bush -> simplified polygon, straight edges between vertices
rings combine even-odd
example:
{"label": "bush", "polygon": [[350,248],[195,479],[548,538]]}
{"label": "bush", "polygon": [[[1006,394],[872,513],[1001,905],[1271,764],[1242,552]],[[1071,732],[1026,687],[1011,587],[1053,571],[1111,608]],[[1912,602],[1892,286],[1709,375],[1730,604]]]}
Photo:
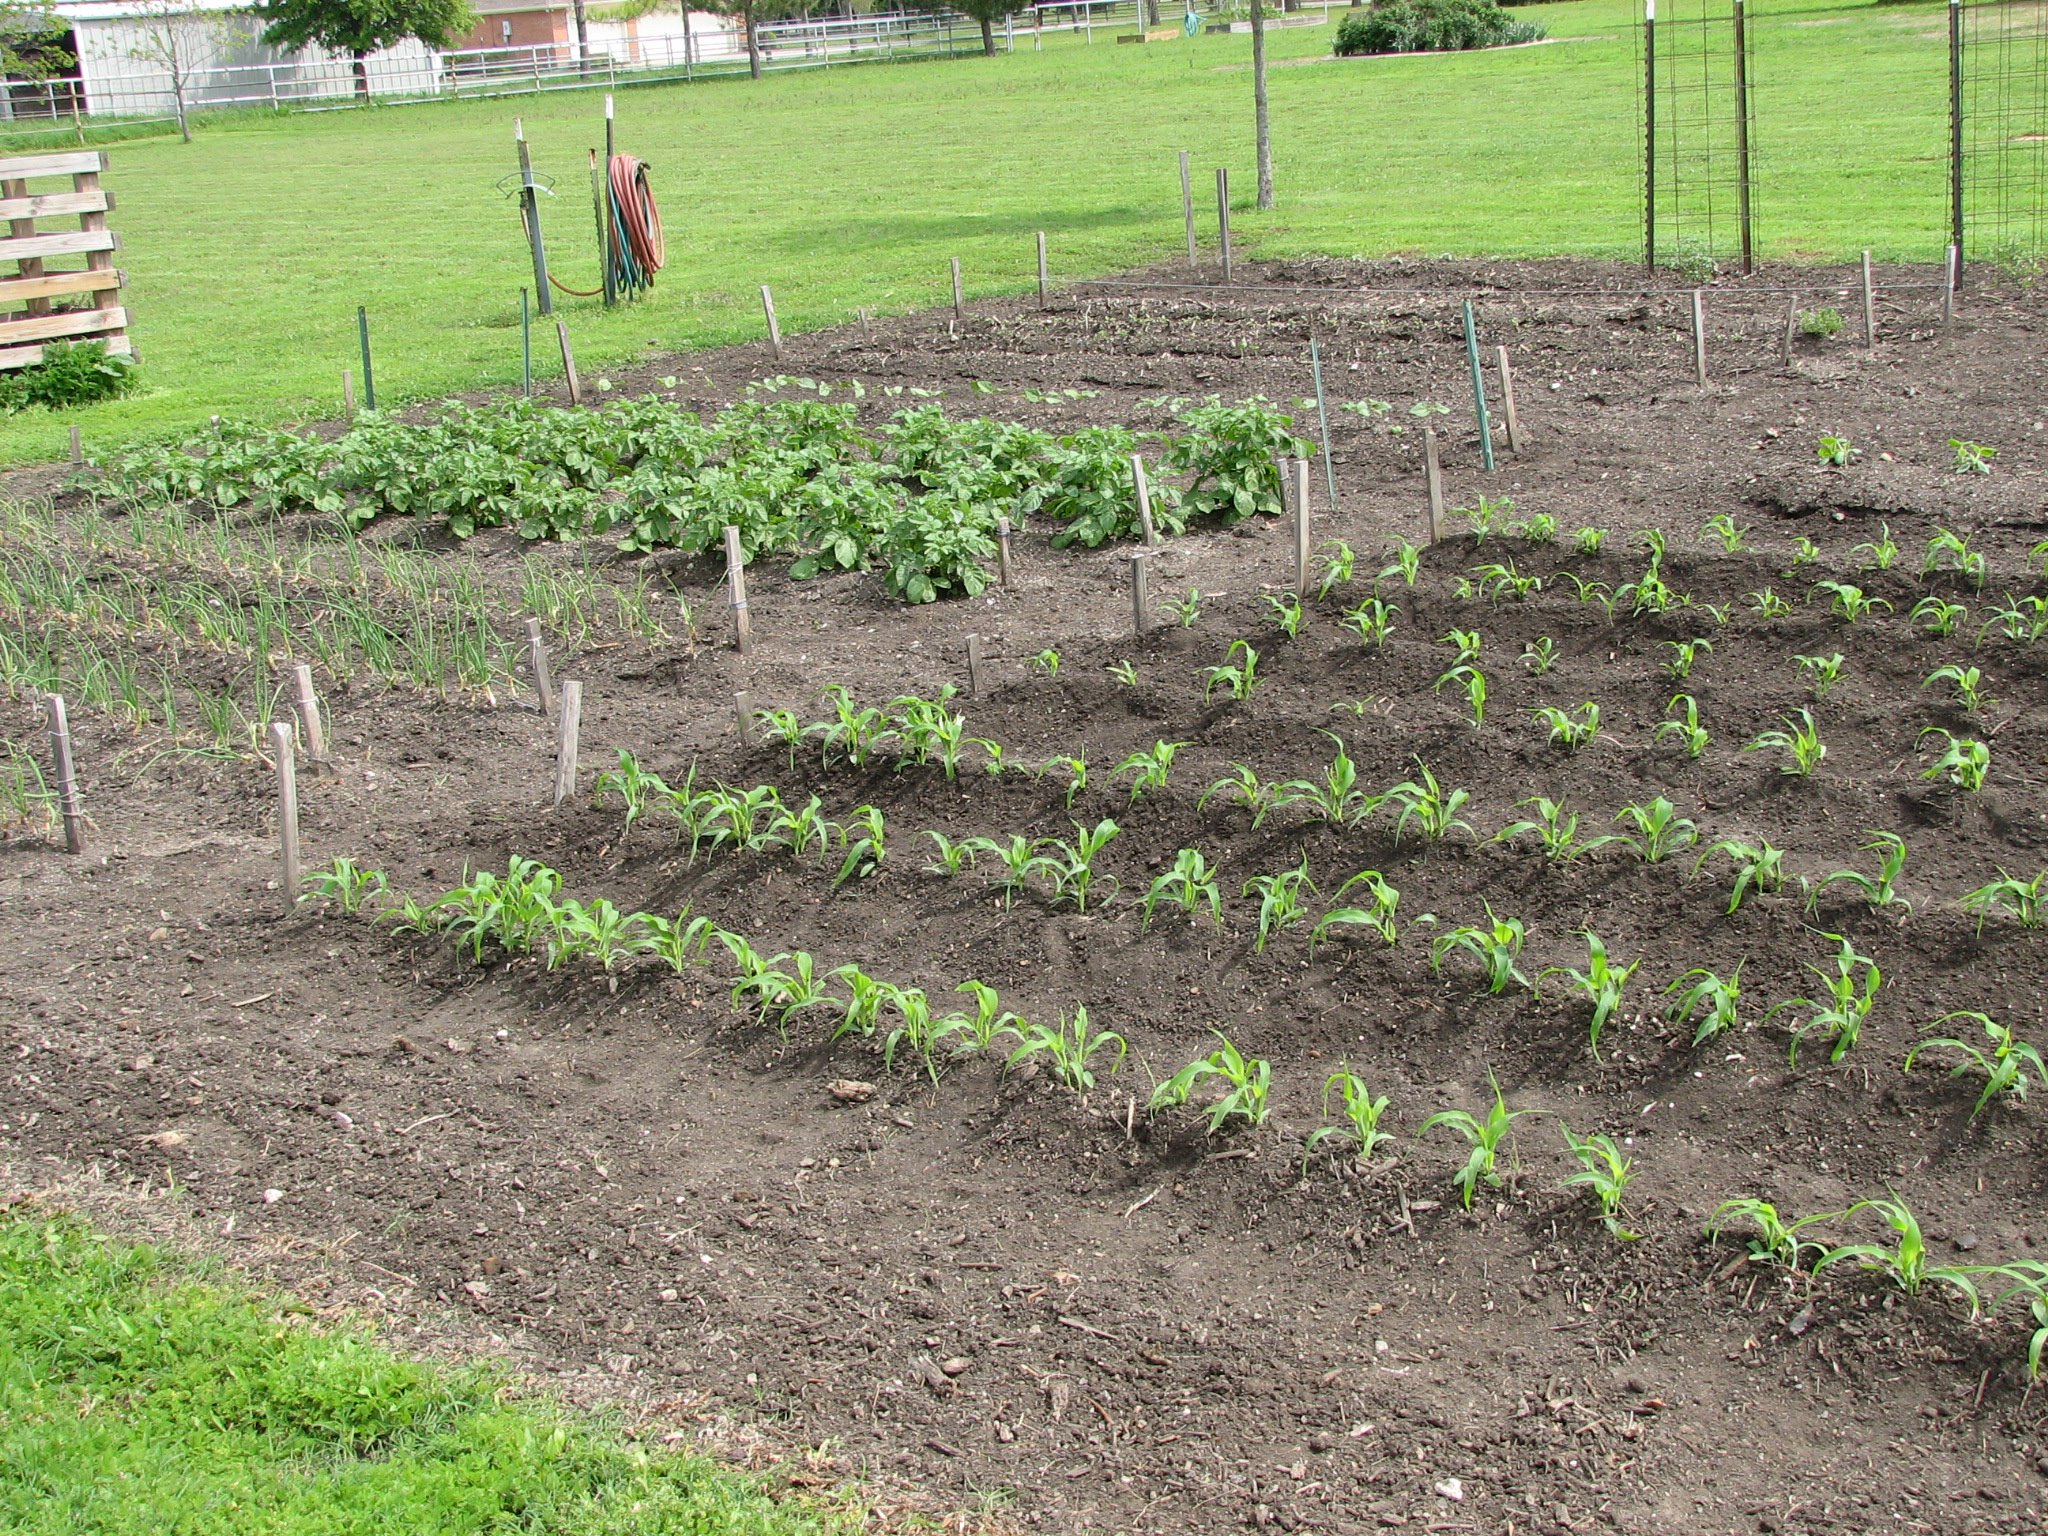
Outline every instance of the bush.
{"label": "bush", "polygon": [[24,369],[0,373],[0,414],[11,415],[35,406],[61,409],[94,403],[123,394],[132,382],[133,365],[127,358],[110,355],[101,340],[72,344],[53,343],[44,348],[44,362]]}
{"label": "bush", "polygon": [[1494,0],[1378,0],[1368,8],[1350,13],[1340,26],[1333,46],[1339,56],[1475,49],[1538,41],[1546,35],[1542,27],[1511,18]]}

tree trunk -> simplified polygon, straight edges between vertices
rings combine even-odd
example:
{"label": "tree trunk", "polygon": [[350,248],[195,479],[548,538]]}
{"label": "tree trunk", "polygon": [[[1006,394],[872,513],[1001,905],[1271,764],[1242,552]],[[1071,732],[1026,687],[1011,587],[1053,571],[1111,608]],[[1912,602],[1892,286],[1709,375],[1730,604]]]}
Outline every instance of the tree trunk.
{"label": "tree trunk", "polygon": [[172,80],[178,127],[182,142],[189,144],[192,137],[189,125],[186,79],[181,72],[174,72]]}
{"label": "tree trunk", "polygon": [[580,76],[587,78],[589,71],[589,58],[590,52],[585,0],[573,0],[573,14],[576,33],[576,47]]}
{"label": "tree trunk", "polygon": [[745,34],[751,79],[759,80],[762,74],[762,61],[753,6],[749,4],[744,7],[743,14]]}
{"label": "tree trunk", "polygon": [[366,104],[372,99],[365,52],[357,51],[352,54],[353,66],[357,94]]}
{"label": "tree trunk", "polygon": [[1161,25],[1161,17],[1159,0],[1145,0],[1146,11],[1149,26],[1156,28]]}
{"label": "tree trunk", "polygon": [[1263,0],[1251,0],[1251,21],[1255,106],[1255,124],[1257,179],[1257,208],[1270,211],[1274,205],[1274,195],[1265,46],[1265,22]]}
{"label": "tree trunk", "polygon": [[991,19],[984,15],[980,21],[980,25],[985,55],[991,57],[996,55],[996,49],[993,35]]}

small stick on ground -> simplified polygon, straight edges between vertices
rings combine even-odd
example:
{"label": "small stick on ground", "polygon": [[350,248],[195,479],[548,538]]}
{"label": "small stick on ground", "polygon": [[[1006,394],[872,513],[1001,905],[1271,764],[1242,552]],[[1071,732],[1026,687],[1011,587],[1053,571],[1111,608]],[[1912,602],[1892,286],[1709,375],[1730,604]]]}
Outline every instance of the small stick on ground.
{"label": "small stick on ground", "polygon": [[582,402],[582,391],[565,322],[557,320],[558,341],[564,368],[570,406],[579,406]]}
{"label": "small stick on ground", "polygon": [[1131,566],[1134,633],[1141,638],[1147,631],[1149,619],[1149,551],[1140,550],[1128,556]]}
{"label": "small stick on ground", "polygon": [[772,293],[769,285],[763,284],[760,289],[772,355],[778,362],[783,356],[782,340]]}
{"label": "small stick on ground", "polygon": [[75,854],[84,852],[84,817],[77,783],[65,701],[60,694],[50,693],[45,700],[48,719],[56,793],[67,853]]}
{"label": "small stick on ground", "polygon": [[1864,332],[1863,343],[1866,349],[1874,347],[1876,336],[1875,293],[1873,278],[1871,252],[1867,249],[1862,252],[1861,267],[1862,298],[1864,322]]}
{"label": "small stick on ground", "polygon": [[1428,541],[1433,544],[1441,539],[1445,509],[1439,445],[1434,428],[1424,427],[1424,451],[1426,484],[1428,504]]}
{"label": "small stick on ground", "polygon": [[1788,300],[1782,339],[1782,363],[1788,370],[1793,364],[1793,352],[1799,321],[1798,301],[1796,295]]}
{"label": "small stick on ground", "polygon": [[1707,342],[1704,313],[1704,303],[1702,290],[1695,288],[1691,295],[1691,310],[1695,375],[1697,384],[1703,387],[1708,384]]}
{"label": "small stick on ground", "polygon": [[279,801],[279,842],[281,866],[281,886],[288,912],[296,909],[302,877],[292,726],[282,721],[273,721],[267,729],[276,771]]}
{"label": "small stick on ground", "polygon": [[540,619],[529,617],[526,621],[527,651],[527,663],[537,696],[539,711],[544,717],[554,712],[554,698],[550,669]]}
{"label": "small stick on ground", "polygon": [[301,739],[308,762],[319,772],[331,772],[319,703],[315,692],[309,663],[297,662],[292,665],[293,703],[298,720]]}
{"label": "small stick on ground", "polygon": [[581,681],[570,680],[563,683],[561,693],[561,710],[558,724],[555,779],[552,804],[557,808],[574,792],[577,768],[582,688]]}
{"label": "small stick on ground", "polygon": [[1508,445],[1510,452],[1519,456],[1523,448],[1509,352],[1505,346],[1497,346],[1496,353],[1502,395],[1503,411]]}

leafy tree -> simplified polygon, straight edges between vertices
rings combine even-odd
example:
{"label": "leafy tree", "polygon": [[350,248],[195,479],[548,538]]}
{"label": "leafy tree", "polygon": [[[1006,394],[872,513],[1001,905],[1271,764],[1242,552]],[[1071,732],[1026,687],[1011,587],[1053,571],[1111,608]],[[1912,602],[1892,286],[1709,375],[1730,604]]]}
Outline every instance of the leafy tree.
{"label": "leafy tree", "polygon": [[265,24],[264,43],[289,50],[315,45],[353,58],[357,93],[366,101],[370,95],[366,58],[371,54],[413,37],[432,49],[449,49],[475,25],[475,14],[467,0],[257,0],[256,13]]}
{"label": "leafy tree", "polygon": [[985,54],[993,57],[996,52],[993,28],[995,24],[1027,8],[1027,0],[955,0],[950,6],[942,7],[953,9],[979,23]]}
{"label": "leafy tree", "polygon": [[68,52],[57,45],[66,30],[63,20],[34,0],[0,0],[0,76],[17,80],[43,80],[69,69],[76,62]]}

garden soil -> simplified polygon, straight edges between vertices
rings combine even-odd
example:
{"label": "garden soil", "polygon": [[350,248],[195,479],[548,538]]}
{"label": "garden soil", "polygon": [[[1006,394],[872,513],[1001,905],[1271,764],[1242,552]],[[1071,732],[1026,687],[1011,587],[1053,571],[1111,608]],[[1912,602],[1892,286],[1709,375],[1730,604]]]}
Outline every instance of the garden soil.
{"label": "garden soil", "polygon": [[[584,689],[578,793],[550,809],[554,727],[519,689],[438,698],[329,686],[334,772],[299,777],[307,862],[349,855],[426,894],[518,853],[554,864],[572,895],[665,914],[688,904],[756,944],[924,987],[940,1002],[973,977],[1033,1022],[1086,1009],[1130,1054],[1078,1096],[1034,1062],[962,1061],[938,1079],[799,1014],[786,1038],[729,1008],[723,962],[677,977],[642,959],[611,975],[464,955],[315,901],[284,911],[270,767],[175,752],[101,717],[76,721],[90,847],[73,858],[24,833],[0,854],[7,1160],[164,1182],[227,1244],[300,1242],[398,1315],[468,1315],[477,1341],[681,1423],[708,1412],[744,1421],[974,1527],[1054,1531],[2021,1532],[2044,1529],[2048,1467],[2020,1305],[1979,1321],[1937,1280],[1912,1295],[1847,1259],[1812,1282],[1701,1234],[1721,1200],[1753,1195],[1800,1216],[1895,1192],[1919,1214],[1935,1266],[2046,1260],[2044,1092],[1984,1110],[1941,1052],[1901,1070],[1923,1023],[1978,1008],[2045,1042],[2043,933],[1957,909],[1968,889],[2048,864],[2048,651],[1988,632],[1994,599],[2033,593],[2048,490],[2041,297],[1968,288],[1948,328],[1926,271],[1881,270],[1873,348],[1851,273],[1800,271],[1799,309],[1839,308],[1846,332],[1785,344],[1783,274],[1707,288],[1708,383],[1694,379],[1689,297],[1596,265],[1315,262],[1246,267],[1232,289],[1176,276],[858,325],[765,347],[660,359],[605,384],[717,407],[774,374],[861,385],[868,424],[934,390],[954,414],[1165,429],[1177,398],[1310,397],[1313,335],[1329,391],[1334,507],[1312,466],[1313,540],[1346,540],[1358,565],[1287,639],[1264,601],[1293,586],[1293,540],[1278,521],[1195,530],[1148,556],[1155,599],[1200,591],[1200,618],[1132,634],[1129,547],[1060,551],[1027,522],[1010,586],[913,609],[888,600],[873,572],[796,583],[766,563],[748,574],[753,645],[737,654],[717,568],[667,555],[642,561],[692,606],[661,643],[603,635],[553,658]],[[850,769],[740,737],[733,696],[818,719],[829,683],[870,701],[961,686],[970,632],[987,658],[967,724],[1023,764],[1085,754],[1091,778],[1070,814],[1059,776]],[[629,829],[591,782],[624,749],[671,781],[775,782],[788,800],[886,813],[888,860],[864,880],[781,856],[687,857],[659,812]],[[1382,815],[1342,830],[1201,797],[1236,762],[1271,780],[1319,779],[1335,733],[1375,793],[1430,768],[1472,825],[1434,846]],[[1582,927],[1640,966],[1597,1054],[1563,977],[1485,997],[1462,954],[1432,970],[1431,939],[1490,910],[1528,923],[1522,972],[1586,964]],[[1035,888],[1008,905],[983,867],[946,879],[923,832],[1064,839],[1108,816],[1116,897],[1080,913]],[[1346,874],[1373,867],[1400,890],[1400,943],[1345,929],[1311,953],[1304,924],[1257,948],[1245,883],[1308,859],[1324,910]],[[1423,427],[1441,437],[1448,503],[1555,519],[1555,545],[1453,522],[1411,585],[1380,581],[1399,618],[1379,652],[1339,624],[1402,537],[1425,541]],[[1564,799],[1596,838],[1624,805],[1667,797],[1701,842],[1654,864],[1612,844],[1566,863],[1490,839],[1533,795]],[[1722,838],[1772,841],[1796,878],[1871,867],[1870,829],[1906,837],[1905,903],[1875,910],[1838,882],[1809,911],[1796,881],[1731,913]],[[1201,1104],[1148,1114],[1152,1085],[1215,1046],[1214,1030],[1272,1064],[1270,1121],[1207,1135]],[[1882,969],[1883,989],[1853,1050],[1791,1040],[1841,935]],[[1369,1165],[1302,1145],[1341,1066],[1385,1096],[1393,1142]],[[1493,1079],[1521,1118],[1469,1211],[1451,1181],[1468,1148],[1428,1116],[1490,1106]],[[1741,969],[1741,1026],[1696,1048],[1659,995],[1685,971]],[[1571,1175],[1562,1129],[1612,1134],[1636,1171],[1616,1237]],[[1184,846],[1218,866],[1226,920],[1141,914],[1139,898]],[[1650,528],[1687,609],[1611,619],[1564,575],[1617,587],[1641,575]],[[1930,777],[1929,725],[1989,742],[1990,779],[1972,794]],[[1459,303],[1475,296],[1500,463],[1483,470]],[[1810,778],[1746,743],[1805,708],[1828,746]],[[1481,630],[1490,694],[1481,730],[1446,671],[1451,628]],[[1168,788],[1133,801],[1115,765],[1158,741],[1183,742]],[[1651,735],[1677,692],[1692,694],[1712,740],[1699,761]],[[1920,566],[1942,526],[1989,557],[1987,588]],[[1495,606],[1457,591],[1481,563],[1510,561],[1542,588]],[[1204,696],[1204,676],[1241,637],[1260,653],[1251,697]],[[1966,713],[1923,677],[1950,661],[1980,666],[1995,702]],[[1592,702],[1600,736],[1568,754],[1531,710]],[[465,551],[517,602],[519,542],[494,533]],[[1930,591],[1969,607],[1954,639],[1928,638],[1908,613]],[[1851,580],[1889,606],[1848,624],[1808,588]],[[1506,446],[1492,346],[1511,348],[1523,448]],[[1817,699],[1792,658],[1840,652],[1843,678]],[[1989,475],[1955,473],[1952,438],[1995,446]],[[1828,1243],[1888,1236],[1869,1211],[1823,1229]],[[1749,530],[1747,553],[1697,535],[1718,514]],[[14,739],[41,748],[27,700],[4,705]],[[1668,641],[1712,640],[1682,683]],[[1854,442],[1846,469],[1816,462],[1822,434]],[[1902,552],[1891,571],[1863,571],[1887,527]],[[1750,596],[1770,586],[1796,606],[1761,619]],[[1579,526],[1609,529],[1601,554],[1573,552]]]}

